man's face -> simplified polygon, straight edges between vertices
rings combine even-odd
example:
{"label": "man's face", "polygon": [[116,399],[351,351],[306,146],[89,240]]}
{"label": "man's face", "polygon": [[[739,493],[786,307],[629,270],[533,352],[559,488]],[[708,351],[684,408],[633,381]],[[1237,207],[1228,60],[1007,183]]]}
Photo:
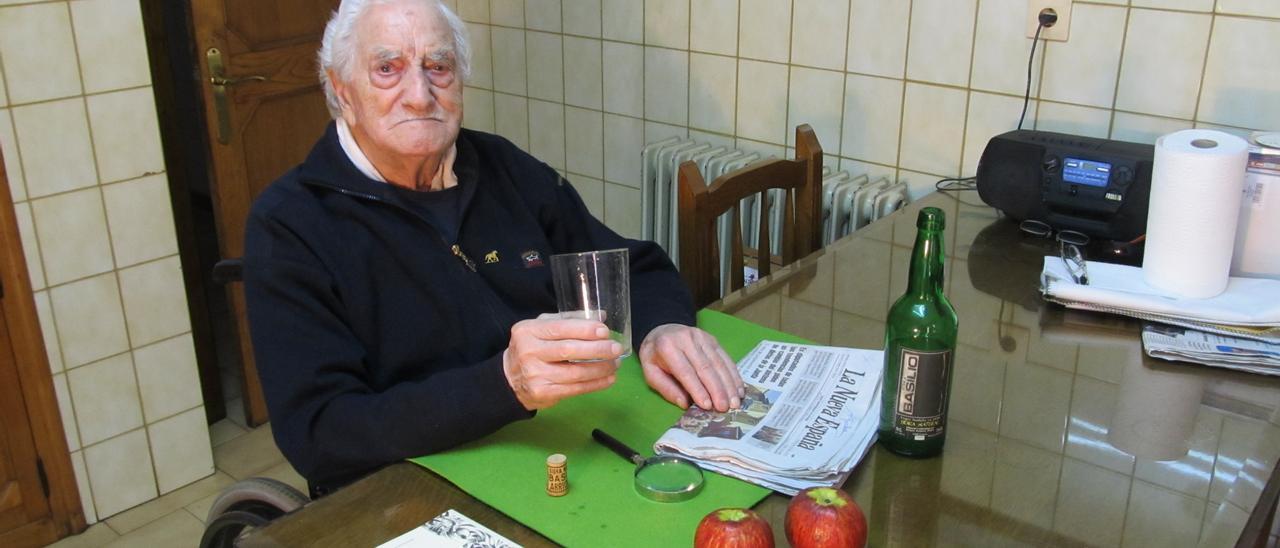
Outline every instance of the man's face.
{"label": "man's face", "polygon": [[334,74],[329,75],[342,104],[342,114],[366,155],[375,161],[393,158],[404,160],[442,154],[452,146],[458,134],[462,117],[462,80],[458,73],[452,34],[446,22],[435,8],[404,1],[370,7],[356,26],[355,55],[350,81],[343,82]]}

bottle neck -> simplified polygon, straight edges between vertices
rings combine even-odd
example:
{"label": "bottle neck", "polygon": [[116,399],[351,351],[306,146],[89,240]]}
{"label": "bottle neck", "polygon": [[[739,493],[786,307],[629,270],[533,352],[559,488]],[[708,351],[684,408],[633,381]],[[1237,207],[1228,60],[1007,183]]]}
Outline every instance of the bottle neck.
{"label": "bottle neck", "polygon": [[907,292],[913,294],[942,293],[944,277],[943,271],[944,267],[943,235],[941,230],[919,229],[911,258]]}

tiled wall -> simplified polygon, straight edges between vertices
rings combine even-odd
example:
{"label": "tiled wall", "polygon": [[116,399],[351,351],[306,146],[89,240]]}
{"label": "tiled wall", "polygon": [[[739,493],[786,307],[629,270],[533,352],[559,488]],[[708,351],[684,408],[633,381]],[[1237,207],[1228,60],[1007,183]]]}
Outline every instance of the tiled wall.
{"label": "tiled wall", "polygon": [[138,0],[0,0],[0,139],[61,412],[86,514],[91,523],[213,473],[212,455],[198,379],[149,72]]}
{"label": "tiled wall", "polygon": [[[828,155],[827,166],[907,181],[915,197],[931,190],[937,178],[972,175],[988,138],[1016,127],[1022,104],[1031,40],[1025,37],[1026,0],[456,0],[460,15],[470,23],[477,59],[465,100],[467,126],[498,132],[569,175],[594,211],[622,233],[639,234],[639,151],[643,144],[675,134],[781,155],[799,123],[811,123]],[[1105,0],[1074,3],[1069,42],[1052,42],[1037,51],[1027,127],[1148,143],[1161,134],[1190,127],[1216,127],[1243,134],[1250,129],[1280,129],[1280,2],[1272,0]]]}

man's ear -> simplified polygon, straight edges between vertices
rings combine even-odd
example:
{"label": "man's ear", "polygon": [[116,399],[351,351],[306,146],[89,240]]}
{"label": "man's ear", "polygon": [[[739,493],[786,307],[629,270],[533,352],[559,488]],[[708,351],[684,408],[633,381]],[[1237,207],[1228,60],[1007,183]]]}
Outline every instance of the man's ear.
{"label": "man's ear", "polygon": [[326,73],[338,100],[342,116],[349,126],[355,123],[351,99],[349,95],[350,91],[350,87],[343,81],[333,69],[327,69]]}

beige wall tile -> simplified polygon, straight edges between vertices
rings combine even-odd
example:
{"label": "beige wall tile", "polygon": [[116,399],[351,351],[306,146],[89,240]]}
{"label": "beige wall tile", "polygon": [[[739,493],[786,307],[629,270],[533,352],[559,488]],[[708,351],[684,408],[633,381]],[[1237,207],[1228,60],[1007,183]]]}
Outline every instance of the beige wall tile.
{"label": "beige wall tile", "polygon": [[784,296],[781,299],[781,319],[782,325],[786,325],[789,332],[820,344],[830,344],[832,325],[832,310],[827,307]]}
{"label": "beige wall tile", "polygon": [[31,201],[32,213],[48,283],[54,285],[110,271],[114,266],[101,193],[96,187]]}
{"label": "beige wall tile", "polygon": [[597,111],[565,107],[566,161],[567,171],[597,179],[603,177],[603,115]]}
{"label": "beige wall tile", "polygon": [[739,0],[739,43],[738,55],[745,58],[782,63],[788,62],[790,57],[790,26],[792,6],[791,0]]}
{"label": "beige wall tile", "polygon": [[604,114],[604,163],[605,181],[625,185],[638,189],[640,185],[640,156],[637,152],[643,147],[645,142],[643,122],[639,119],[609,114]]}
{"label": "beige wall tile", "polygon": [[616,40],[642,44],[644,37],[644,28],[643,3],[636,0],[602,0],[602,15],[603,37],[609,40]]}
{"label": "beige wall tile", "polygon": [[75,0],[70,3],[77,50],[86,93],[91,93],[145,85],[150,84],[150,71],[139,2],[128,0]]}
{"label": "beige wall tile", "polygon": [[937,174],[954,176],[960,167],[960,157],[964,134],[964,122],[967,93],[962,90],[912,83],[908,83],[905,90],[899,165],[904,168]]}
{"label": "beige wall tile", "polygon": [[688,49],[690,23],[689,19],[690,5],[690,0],[644,0],[644,22],[645,30],[644,35],[646,44],[655,46],[680,49]]}
{"label": "beige wall tile", "polygon": [[0,70],[0,107],[8,107],[8,96],[5,84],[4,70]]}
{"label": "beige wall tile", "polygon": [[528,32],[526,38],[528,73],[528,97],[552,101],[564,101],[564,54],[560,35],[537,32]]}
{"label": "beige wall tile", "polygon": [[[17,147],[17,139],[14,129],[12,117],[9,109],[0,109],[0,152],[3,156],[4,165],[11,196],[13,202],[26,201],[28,197],[20,158]],[[0,89],[3,89],[3,81],[0,79]]]}
{"label": "beige wall tile", "polygon": [[785,109],[788,86],[788,69],[786,65],[747,60],[739,60],[738,75],[737,132],[740,137],[771,143],[781,144],[786,142],[786,114]]}
{"label": "beige wall tile", "polygon": [[631,187],[609,183],[606,183],[604,192],[605,212],[605,221],[608,226],[623,236],[631,238],[638,238],[641,233],[641,222],[639,208],[634,206],[640,201],[639,190]]}
{"label": "beige wall tile", "polygon": [[601,180],[574,174],[571,173],[568,178],[593,216],[602,220],[604,217],[604,187],[605,183]]}
{"label": "beige wall tile", "polygon": [[472,56],[471,63],[471,77],[465,83],[470,86],[492,89],[494,79],[492,43],[491,36],[491,27],[485,24],[473,23],[467,23]]}
{"label": "beige wall tile", "polygon": [[48,291],[36,291],[33,295],[42,333],[42,337],[50,367],[52,373],[60,373],[65,369],[61,355],[61,351]]}
{"label": "beige wall tile", "polygon": [[525,27],[525,0],[491,0],[490,13],[490,19],[493,24],[514,27]]}
{"label": "beige wall tile", "polygon": [[[1105,138],[1109,133],[1111,112],[1103,109],[1051,102],[1041,102],[1038,106],[1034,128],[1040,130],[1081,135],[1092,137]],[[1030,127],[1032,123],[1028,123],[1023,127]],[[1028,119],[1032,114],[1028,113]]]}
{"label": "beige wall tile", "polygon": [[601,37],[602,18],[601,13],[601,0],[562,0],[563,30],[565,34],[579,35],[597,38]]}
{"label": "beige wall tile", "polygon": [[684,51],[650,47],[645,47],[644,106],[646,119],[677,125],[686,125],[688,121],[689,69],[689,53]]}
{"label": "beige wall tile", "polygon": [[103,182],[117,181],[163,171],[164,163],[153,96],[150,88],[137,89],[90,96],[86,98],[100,176]]}
{"label": "beige wall tile", "polygon": [[690,36],[690,50],[733,56],[737,54],[738,42],[738,0],[692,0],[691,5]]}
{"label": "beige wall tile", "polygon": [[464,120],[463,125],[468,128],[491,133],[495,131],[494,106],[494,94],[490,91],[466,86],[464,90]]}
{"label": "beige wall tile", "polygon": [[115,273],[110,273],[52,288],[50,294],[53,311],[66,367],[70,369],[112,355],[126,351],[129,347],[124,325],[124,317]]}
{"label": "beige wall tile", "polygon": [[1106,469],[1071,459],[1064,459],[1059,493],[1054,516],[1054,531],[1087,544],[1103,546],[1119,546],[1127,508],[1132,478]]}
{"label": "beige wall tile", "polygon": [[[106,522],[112,529],[125,534],[132,532],[168,514],[188,507],[207,497],[216,497],[221,490],[233,484],[235,480],[225,473],[214,473],[214,474],[149,502],[113,516]],[[206,518],[207,508],[205,513],[198,514],[199,519]]]}
{"label": "beige wall tile", "polygon": [[190,333],[134,350],[134,361],[144,417],[148,424],[200,405],[202,397],[193,343]]}
{"label": "beige wall tile", "polygon": [[[1025,36],[1025,21],[1026,3],[1022,0],[984,0],[979,4],[974,49],[971,86],[976,89],[1023,95],[1026,90],[1026,68],[1033,41]],[[1038,92],[1039,86],[1040,64],[1043,59],[1044,42],[1038,45],[1032,68],[1033,79],[1031,92],[1034,97]]]}
{"label": "beige wall tile", "polygon": [[603,105],[603,91],[602,44],[600,40],[567,36],[564,39],[564,101],[568,105],[599,110]]}
{"label": "beige wall tile", "polygon": [[842,70],[845,66],[849,0],[795,0],[792,25],[791,63],[833,70]]}
{"label": "beige wall tile", "polygon": [[[967,121],[965,131],[964,146],[961,176],[975,176],[979,159],[989,140],[993,137],[1016,128],[1023,103],[1022,99],[1001,95],[977,92],[970,92],[969,99]],[[1028,119],[1024,126],[1028,128],[1032,126],[1036,105],[1034,99],[1028,106]]]}
{"label": "beige wall tile", "polygon": [[1200,87],[1200,79],[1208,41],[1211,19],[1211,15],[1135,9],[1130,14],[1128,30],[1116,99],[1115,108],[1142,113],[1190,119],[1194,115]]}
{"label": "beige wall tile", "polygon": [[1194,11],[1205,12],[1213,12],[1215,0],[1131,0],[1131,6],[1141,8],[1151,8]]}
{"label": "beige wall tile", "polygon": [[9,104],[21,104],[82,94],[81,83],[68,6],[65,2],[46,3],[0,8],[0,56],[3,60]]}
{"label": "beige wall tile", "polygon": [[496,27],[491,29],[493,76],[494,91],[523,95],[527,92],[526,57],[525,31]]}
{"label": "beige wall tile", "polygon": [[215,473],[209,434],[203,407],[195,407],[183,413],[148,426],[147,430],[151,445],[152,458],[155,466],[157,485],[160,493],[167,493]]}
{"label": "beige wall tile", "polygon": [[135,348],[191,330],[188,316],[180,263],[177,256],[168,258],[119,270],[120,287],[130,340]]}
{"label": "beige wall tile", "polygon": [[137,398],[138,386],[135,378],[131,353],[126,353],[70,370],[66,375],[76,415],[77,426],[83,444],[88,447],[142,426],[143,422],[141,407]]}
{"label": "beige wall tile", "polygon": [[917,0],[912,3],[910,30],[910,46],[907,53],[906,74],[908,79],[944,84],[964,86],[968,84],[976,8],[976,0]]}
{"label": "beige wall tile", "polygon": [[1255,129],[1274,129],[1280,127],[1280,103],[1274,100],[1280,85],[1280,56],[1257,54],[1264,51],[1280,51],[1280,21],[1226,17],[1216,17],[1205,69],[1198,114],[1200,120],[1215,123]]}
{"label": "beige wall tile", "polygon": [[1207,504],[1203,501],[1138,480],[1133,482],[1130,497],[1129,509],[1126,515],[1122,543],[1128,545],[1171,546],[1199,536],[1202,518]]}
{"label": "beige wall tile", "polygon": [[1276,18],[1280,18],[1280,4],[1271,0],[1217,0],[1217,13],[1236,15],[1249,15]]}
{"label": "beige wall tile", "polygon": [[14,210],[24,253],[24,259],[27,265],[28,275],[34,291],[46,288],[45,274],[37,240],[35,227],[29,202],[14,204]]}
{"label": "beige wall tile", "polygon": [[490,23],[490,6],[488,1],[482,0],[461,0],[458,4],[457,14],[467,22]]}
{"label": "beige wall tile", "polygon": [[559,170],[563,170],[565,166],[565,125],[564,106],[559,103],[551,103],[543,101],[530,100],[529,108],[530,153],[544,162]]}
{"label": "beige wall tile", "polygon": [[526,26],[531,29],[553,32],[561,32],[561,0],[525,0],[525,7]]}
{"label": "beige wall tile", "polygon": [[786,126],[786,141],[789,146],[795,146],[795,127],[801,124],[809,124],[814,130],[824,151],[834,154],[840,150],[842,111],[843,113],[844,76],[843,72],[838,72],[797,67],[792,67],[790,73],[790,90],[788,96],[788,122]]}
{"label": "beige wall tile", "polygon": [[78,427],[73,407],[71,394],[67,379],[67,373],[57,373],[52,376],[60,416],[66,440],[70,451],[78,451],[81,447]]}
{"label": "beige wall tile", "polygon": [[88,467],[88,479],[93,491],[93,504],[97,509],[98,517],[108,517],[156,497],[156,486],[155,475],[151,468],[151,452],[147,445],[146,430],[139,429],[84,449],[84,462]]}
{"label": "beige wall tile", "polygon": [[901,78],[905,72],[910,6],[908,2],[885,2],[881,0],[851,0],[847,61],[848,71],[882,76]]}
{"label": "beige wall tile", "polygon": [[1053,42],[1045,46],[1045,68],[1039,96],[1043,99],[1110,108],[1113,101],[1124,30],[1126,10],[1120,7],[1078,4],[1072,10],[1071,40],[1064,42]]}
{"label": "beige wall tile", "polygon": [[735,127],[735,112],[733,108],[736,99],[737,81],[737,61],[730,57],[692,53],[690,57],[689,122],[690,127],[733,135]]}
{"label": "beige wall tile", "polygon": [[494,97],[495,115],[495,127],[497,134],[502,135],[522,149],[529,150],[529,113],[528,100],[524,97],[510,95],[498,92]]}
{"label": "beige wall tile", "polygon": [[[98,522],[98,517],[95,509],[88,477],[88,470],[84,461],[83,451],[77,451],[71,452],[71,457],[74,473],[78,488],[82,508],[85,513],[87,523],[92,524]],[[94,529],[104,529],[111,530],[104,525],[84,532],[79,536],[88,537]],[[110,535],[115,536],[114,531]]]}
{"label": "beige wall tile", "polygon": [[604,110],[608,112],[638,117],[644,116],[644,49],[639,46],[606,41],[603,45],[603,69],[604,73],[603,92]]}
{"label": "beige wall tile", "polygon": [[12,108],[11,113],[22,160],[24,178],[28,195],[33,198],[92,186],[98,182],[91,144],[84,100],[79,98]]}
{"label": "beige wall tile", "polygon": [[1148,144],[1153,144],[1159,136],[1185,129],[1190,129],[1194,125],[1188,120],[1182,120],[1121,112],[1116,112],[1113,121],[1110,139]]}
{"label": "beige wall tile", "polygon": [[659,123],[658,122],[646,121],[644,124],[644,142],[654,142],[674,136],[683,137],[688,137],[688,131],[685,127]]}
{"label": "beige wall tile", "polygon": [[868,161],[896,164],[898,157],[898,144],[902,107],[903,81],[851,74],[846,77],[844,99],[842,138],[839,151],[841,155]]}
{"label": "beige wall tile", "polygon": [[167,178],[162,174],[104,186],[102,192],[116,263],[121,267],[128,266],[174,254],[178,251]]}

